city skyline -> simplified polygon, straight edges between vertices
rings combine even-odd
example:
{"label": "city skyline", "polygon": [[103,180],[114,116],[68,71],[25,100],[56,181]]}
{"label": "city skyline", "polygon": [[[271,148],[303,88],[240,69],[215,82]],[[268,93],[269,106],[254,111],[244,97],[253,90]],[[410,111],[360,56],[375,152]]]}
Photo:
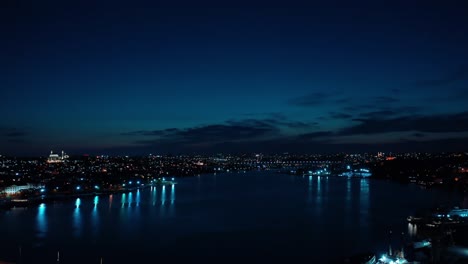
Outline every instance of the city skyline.
{"label": "city skyline", "polygon": [[0,65],[5,75],[1,77],[3,100],[0,109],[3,115],[0,125],[0,155],[45,155],[52,149],[73,154],[120,154],[246,152],[303,152],[320,153],[346,151],[466,151],[468,147],[468,97],[466,91],[468,83],[468,6],[464,3],[451,2],[441,6],[431,3],[398,1],[388,4],[371,2],[359,5],[341,5],[310,3],[292,3],[286,7],[274,2],[267,5],[255,4],[161,3],[127,6],[121,3],[102,2],[91,5],[63,3],[2,3],[2,13],[7,25],[1,47],[4,59]]}

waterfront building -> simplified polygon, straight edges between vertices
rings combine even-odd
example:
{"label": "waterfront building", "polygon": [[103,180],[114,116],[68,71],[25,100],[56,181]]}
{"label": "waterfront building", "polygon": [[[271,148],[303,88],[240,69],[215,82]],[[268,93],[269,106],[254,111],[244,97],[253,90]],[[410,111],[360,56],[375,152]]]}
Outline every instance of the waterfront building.
{"label": "waterfront building", "polygon": [[19,193],[21,190],[36,189],[40,189],[45,187],[43,185],[31,184],[27,184],[25,185],[13,185],[5,188],[4,191],[7,195],[11,195]]}

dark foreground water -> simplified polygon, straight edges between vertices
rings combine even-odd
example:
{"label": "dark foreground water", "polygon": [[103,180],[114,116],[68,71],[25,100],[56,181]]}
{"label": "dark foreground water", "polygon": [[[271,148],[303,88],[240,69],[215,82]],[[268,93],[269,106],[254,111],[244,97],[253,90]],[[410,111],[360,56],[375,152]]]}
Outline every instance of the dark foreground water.
{"label": "dark foreground water", "polygon": [[[363,251],[382,252],[388,248],[388,233],[391,228],[395,234],[408,233],[407,216],[415,211],[442,203],[459,204],[460,196],[435,190],[425,190],[413,185],[403,185],[386,181],[324,177],[301,177],[265,172],[251,172],[249,173],[209,175],[177,180],[178,184],[144,189],[124,194],[96,197],[85,197],[72,201],[50,204],[43,204],[34,208],[0,211],[0,260],[18,261],[20,245],[22,253],[21,263],[56,263],[58,250],[60,254],[60,263],[100,263],[101,256],[104,263],[154,263],[185,259],[189,261],[217,260],[222,261],[234,259],[269,261],[284,257],[315,263],[324,263]],[[400,243],[400,236],[394,236],[395,247]]]}

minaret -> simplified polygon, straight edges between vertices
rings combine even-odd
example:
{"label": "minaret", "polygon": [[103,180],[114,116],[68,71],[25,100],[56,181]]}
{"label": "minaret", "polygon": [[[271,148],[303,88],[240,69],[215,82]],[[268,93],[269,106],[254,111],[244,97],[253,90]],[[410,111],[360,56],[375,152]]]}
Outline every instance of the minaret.
{"label": "minaret", "polygon": [[62,154],[61,158],[63,161],[64,157],[64,151],[62,149]]}

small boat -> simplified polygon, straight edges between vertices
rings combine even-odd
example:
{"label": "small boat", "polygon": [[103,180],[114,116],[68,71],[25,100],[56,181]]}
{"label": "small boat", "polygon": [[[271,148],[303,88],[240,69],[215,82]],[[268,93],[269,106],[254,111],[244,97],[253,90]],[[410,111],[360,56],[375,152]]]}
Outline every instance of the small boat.
{"label": "small boat", "polygon": [[407,219],[408,222],[413,223],[419,223],[423,221],[423,218],[422,217],[408,216]]}
{"label": "small boat", "polygon": [[423,239],[425,240],[417,241],[413,242],[412,245],[414,249],[419,249],[423,248],[430,247],[432,246],[431,241],[430,239]]}

